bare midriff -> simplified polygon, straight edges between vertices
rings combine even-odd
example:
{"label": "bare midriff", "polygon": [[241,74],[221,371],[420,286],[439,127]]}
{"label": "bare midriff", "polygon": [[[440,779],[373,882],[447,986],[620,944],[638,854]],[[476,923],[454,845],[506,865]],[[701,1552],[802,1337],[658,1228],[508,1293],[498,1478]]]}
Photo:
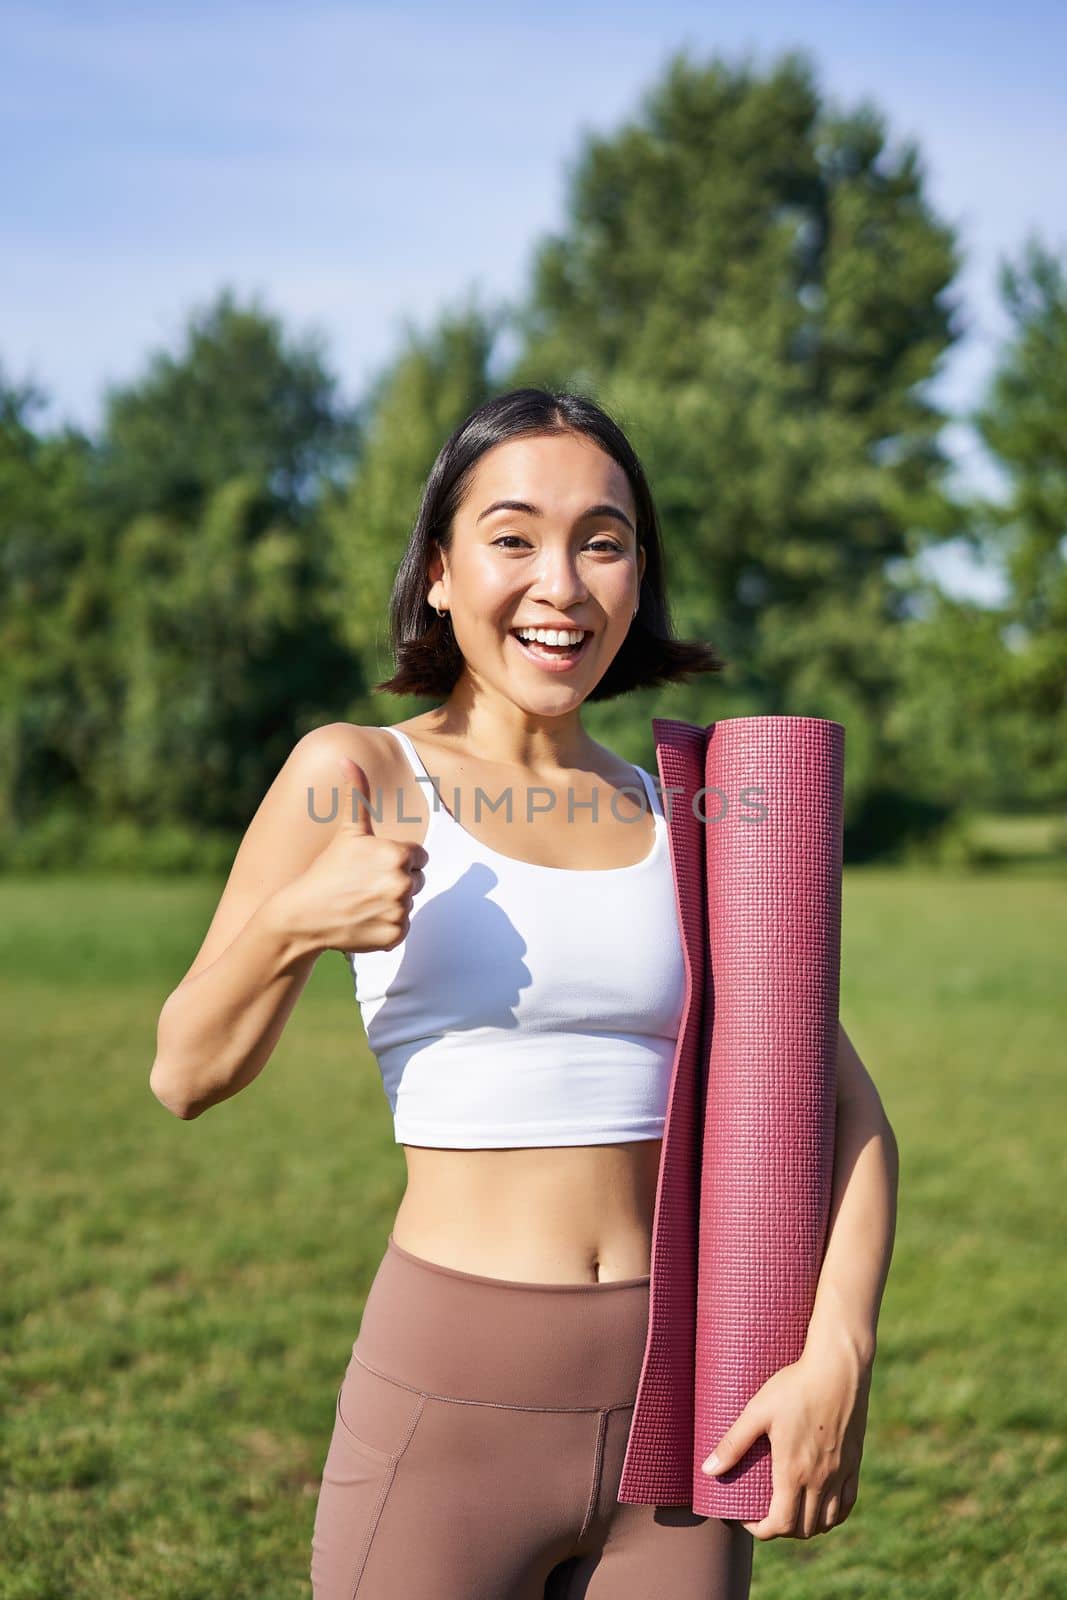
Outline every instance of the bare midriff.
{"label": "bare midriff", "polygon": [[595,1145],[496,1149],[445,1149],[403,1145],[409,1179],[391,1231],[397,1245],[411,1253],[444,1266],[484,1276],[539,1283],[593,1283],[648,1275],[661,1139]]}

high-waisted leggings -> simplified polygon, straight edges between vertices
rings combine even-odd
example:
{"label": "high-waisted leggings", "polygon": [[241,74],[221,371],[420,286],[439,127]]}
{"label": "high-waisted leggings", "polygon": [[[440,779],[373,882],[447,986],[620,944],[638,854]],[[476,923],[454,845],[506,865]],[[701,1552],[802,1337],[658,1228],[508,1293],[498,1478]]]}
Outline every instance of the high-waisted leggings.
{"label": "high-waisted leggings", "polygon": [[399,1247],[391,1237],[374,1278],[340,1389],[316,1507],[310,1569],[314,1600],[650,1600],[745,1600],[750,1589],[753,1537],[740,1523],[697,1515],[688,1507],[623,1504],[616,1499],[647,1334],[649,1277],[581,1284],[530,1283],[480,1276],[429,1262]]}

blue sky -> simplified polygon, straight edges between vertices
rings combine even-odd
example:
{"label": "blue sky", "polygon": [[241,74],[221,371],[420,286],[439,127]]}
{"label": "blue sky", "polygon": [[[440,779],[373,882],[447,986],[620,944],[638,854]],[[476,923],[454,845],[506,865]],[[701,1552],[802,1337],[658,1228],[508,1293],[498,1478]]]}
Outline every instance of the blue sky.
{"label": "blue sky", "polygon": [[[567,175],[585,131],[607,132],[632,116],[674,49],[768,66],[787,48],[808,53],[825,101],[845,109],[869,99],[885,114],[890,144],[917,139],[933,206],[958,228],[966,261],[954,291],[965,300],[968,334],[946,363],[936,394],[956,414],[976,403],[1004,323],[995,292],[998,261],[1016,257],[1029,231],[1067,255],[1067,122],[1061,78],[1067,51],[1067,6],[1024,0],[1012,10],[1001,4],[764,4],[751,10],[671,0],[658,4],[499,6],[275,4],[4,4],[0,1],[0,361],[9,380],[35,379],[52,399],[44,418],[96,427],[105,384],[134,378],[154,347],[175,348],[188,313],[227,284],[279,314],[294,333],[321,331],[344,393],[353,398],[395,350],[404,319],[423,327],[474,287],[485,302],[521,296],[535,241],[563,221]],[[966,480],[995,493],[999,482],[967,425],[950,425],[943,438]],[[935,569],[947,588],[994,598],[997,579],[952,552]]]}

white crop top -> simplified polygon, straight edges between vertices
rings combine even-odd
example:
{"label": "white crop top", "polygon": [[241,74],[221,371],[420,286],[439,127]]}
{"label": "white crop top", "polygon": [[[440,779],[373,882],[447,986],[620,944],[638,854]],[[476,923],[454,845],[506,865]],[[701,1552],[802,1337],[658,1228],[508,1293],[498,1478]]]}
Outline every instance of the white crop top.
{"label": "white crop top", "polygon": [[652,852],[633,866],[586,870],[543,866],[505,856],[478,841],[446,809],[410,739],[400,728],[388,727],[400,743],[429,805],[423,887],[413,896],[407,936],[391,950],[348,953],[355,993],[393,1115],[395,1142],[444,1148],[490,1148],[599,1144],[661,1137],[685,987],[685,971],[663,804],[649,775],[638,767],[656,822]]}

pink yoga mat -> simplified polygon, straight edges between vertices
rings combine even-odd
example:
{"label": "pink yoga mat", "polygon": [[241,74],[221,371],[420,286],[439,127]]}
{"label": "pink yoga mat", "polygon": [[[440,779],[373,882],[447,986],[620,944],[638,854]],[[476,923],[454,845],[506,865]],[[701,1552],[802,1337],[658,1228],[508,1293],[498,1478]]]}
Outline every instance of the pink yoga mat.
{"label": "pink yoga mat", "polygon": [[648,1337],[618,1497],[619,1502],[686,1505],[699,1514],[750,1521],[766,1516],[771,1498],[770,1443],[764,1434],[729,1472],[710,1479],[699,1467],[765,1379],[801,1355],[825,1247],[833,1166],[839,990],[844,727],[815,717],[762,716],[726,719],[708,726],[652,718],[688,980],[669,1093],[653,1229]]}

